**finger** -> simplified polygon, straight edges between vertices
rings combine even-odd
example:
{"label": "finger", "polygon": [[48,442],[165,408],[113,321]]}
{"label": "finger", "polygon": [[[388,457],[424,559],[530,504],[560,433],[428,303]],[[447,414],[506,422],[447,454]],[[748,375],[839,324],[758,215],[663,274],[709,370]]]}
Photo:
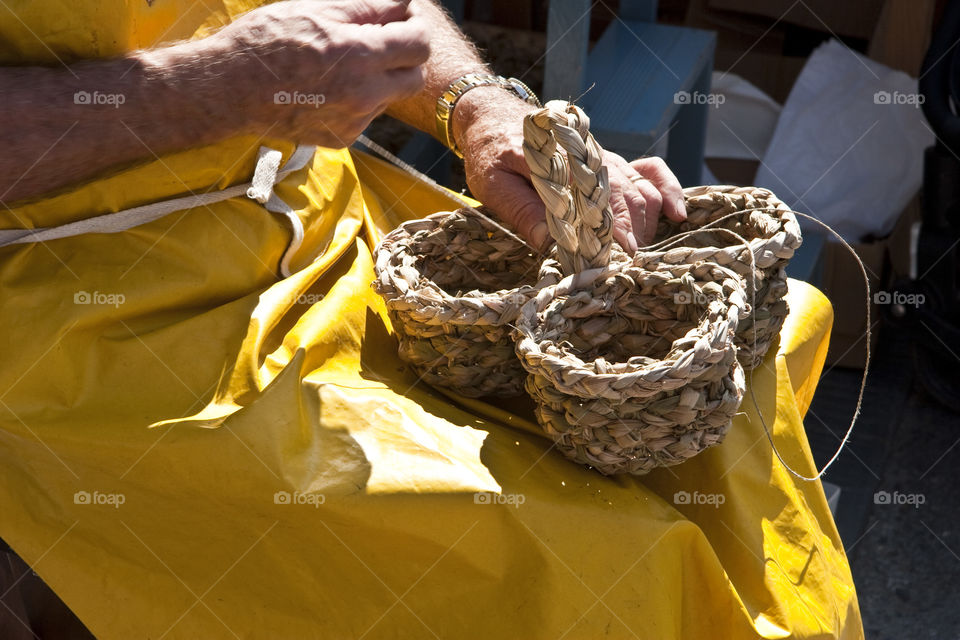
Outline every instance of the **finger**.
{"label": "finger", "polygon": [[631,206],[631,214],[634,218],[633,223],[635,235],[640,243],[645,245],[651,243],[655,237],[658,220],[664,205],[663,198],[661,192],[630,165],[625,163],[623,171],[629,177],[630,185],[626,187],[626,199],[629,203],[632,195],[637,192],[646,206],[640,211]]}
{"label": "finger", "polygon": [[416,67],[427,62],[430,54],[430,38],[425,23],[418,19],[379,25],[381,24],[349,25],[357,31],[353,36],[353,41],[363,44],[357,46],[357,52],[367,57],[372,67],[380,69],[395,69]]}
{"label": "finger", "polygon": [[385,24],[393,22],[406,20],[411,14],[410,0],[352,0],[349,4],[350,18],[357,24]]}
{"label": "finger", "polygon": [[629,253],[635,253],[639,247],[639,243],[633,228],[633,220],[625,213],[617,214],[615,211],[613,230],[614,240]]}
{"label": "finger", "polygon": [[614,239],[626,250],[630,253],[635,252],[639,246],[637,231],[643,232],[645,221],[644,212],[647,205],[636,189],[631,186],[631,182],[615,164],[608,166],[611,190],[610,204],[614,219]]}
{"label": "finger", "polygon": [[653,241],[656,234],[658,222],[664,207],[661,191],[660,193],[653,184],[643,178],[634,183],[641,195],[647,203],[647,208],[645,212],[645,222],[642,240],[644,244],[649,244]]}
{"label": "finger", "polygon": [[678,180],[663,160],[657,157],[648,157],[631,161],[630,166],[639,173],[655,187],[661,194],[663,203],[662,210],[664,215],[668,218],[678,222],[686,219],[686,208],[682,188]]}
{"label": "finger", "polygon": [[618,154],[606,153],[604,159],[611,169],[611,182],[619,183],[621,191],[620,197],[626,205],[630,219],[634,242],[638,245],[649,243],[655,233],[656,227],[656,221],[662,206],[662,200],[658,191],[649,184],[643,185],[642,177]]}
{"label": "finger", "polygon": [[545,209],[543,203],[531,185],[523,178],[517,174],[505,171],[493,171],[481,178],[485,183],[472,190],[476,193],[481,194],[484,204],[494,212],[534,247],[542,251],[549,247],[550,241],[545,218]]}

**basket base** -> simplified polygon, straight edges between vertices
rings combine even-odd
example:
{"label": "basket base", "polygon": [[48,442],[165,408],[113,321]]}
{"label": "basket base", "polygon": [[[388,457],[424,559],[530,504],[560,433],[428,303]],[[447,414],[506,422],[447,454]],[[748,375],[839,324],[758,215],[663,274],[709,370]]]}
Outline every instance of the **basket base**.
{"label": "basket base", "polygon": [[[643,475],[657,468],[679,464],[706,449],[722,442],[741,403],[745,390],[744,370],[740,364],[727,362],[728,374],[712,381],[659,394],[651,398],[624,402],[614,406],[604,400],[586,400],[559,396],[554,390],[542,386],[535,376],[528,376],[526,388],[536,401],[536,415],[541,427],[555,442],[555,447],[571,460],[594,468],[604,475],[626,474]],[[696,403],[689,407],[688,402],[694,398]]]}

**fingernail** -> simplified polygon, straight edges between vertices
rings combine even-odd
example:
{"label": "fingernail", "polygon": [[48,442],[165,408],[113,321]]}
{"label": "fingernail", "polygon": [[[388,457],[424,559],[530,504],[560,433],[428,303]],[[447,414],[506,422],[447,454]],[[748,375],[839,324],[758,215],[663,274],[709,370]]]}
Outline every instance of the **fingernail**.
{"label": "fingernail", "polygon": [[687,216],[686,211],[686,206],[685,201],[682,197],[678,199],[677,210],[684,220]]}
{"label": "fingernail", "polygon": [[637,251],[639,246],[635,235],[632,231],[627,233],[627,249],[631,254]]}

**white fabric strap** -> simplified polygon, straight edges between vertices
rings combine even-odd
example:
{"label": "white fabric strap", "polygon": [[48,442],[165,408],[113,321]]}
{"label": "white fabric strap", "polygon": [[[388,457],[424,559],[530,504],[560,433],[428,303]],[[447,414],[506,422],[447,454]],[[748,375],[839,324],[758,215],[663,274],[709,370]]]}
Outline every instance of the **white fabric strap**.
{"label": "white fabric strap", "polygon": [[283,169],[278,172],[282,153],[262,146],[259,151],[257,164],[251,185],[247,192],[247,196],[263,204],[268,211],[283,215],[290,222],[292,235],[280,263],[280,272],[285,278],[290,275],[290,261],[301,246],[304,236],[303,224],[294,210],[273,191],[274,186],[288,174],[305,166],[315,153],[316,147],[301,145],[295,151]]}
{"label": "white fabric strap", "polygon": [[277,150],[270,149],[266,147],[260,147],[255,170],[251,183],[251,187],[247,189],[246,196],[264,205],[273,193],[274,185],[282,157],[282,153]]}
{"label": "white fabric strap", "polygon": [[30,229],[10,229],[0,230],[0,247],[11,245],[43,242],[90,233],[116,233],[151,222],[177,211],[204,206],[245,195],[263,204],[268,211],[282,215],[290,222],[292,229],[291,239],[280,263],[280,272],[285,277],[290,275],[289,264],[292,257],[302,244],[304,233],[302,222],[292,209],[272,191],[274,186],[293,172],[302,169],[314,155],[316,147],[309,145],[299,145],[283,168],[278,167],[282,157],[282,152],[264,147],[260,147],[256,168],[251,182],[233,186],[223,190],[171,199],[85,219],[53,227]]}

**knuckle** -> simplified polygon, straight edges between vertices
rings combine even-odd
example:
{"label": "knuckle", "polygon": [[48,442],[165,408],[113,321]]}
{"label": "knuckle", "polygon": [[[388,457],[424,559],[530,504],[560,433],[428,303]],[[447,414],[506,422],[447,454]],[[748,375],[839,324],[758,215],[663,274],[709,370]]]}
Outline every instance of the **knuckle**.
{"label": "knuckle", "polygon": [[424,30],[423,39],[417,39],[413,44],[412,49],[413,49],[412,53],[413,57],[423,63],[429,59],[431,52],[429,37]]}
{"label": "knuckle", "polygon": [[[619,197],[615,197],[611,198],[610,205],[615,217],[629,217],[631,207],[628,200],[631,196],[624,194]],[[637,206],[642,207],[643,203],[642,198],[639,197]]]}
{"label": "knuckle", "polygon": [[426,84],[426,70],[421,67],[417,67],[411,75],[407,89],[410,94],[416,94],[423,90]]}
{"label": "knuckle", "polygon": [[430,35],[428,27],[424,20],[414,19],[409,22],[411,28],[410,39],[410,46],[417,47],[419,51],[428,55],[430,48]]}
{"label": "knuckle", "polygon": [[626,164],[625,159],[620,155],[612,151],[604,150],[604,159],[607,164],[613,164],[615,165]]}
{"label": "knuckle", "polygon": [[659,211],[662,207],[663,203],[663,196],[658,190],[651,188],[642,193],[643,198],[647,207],[653,210]]}
{"label": "knuckle", "polygon": [[667,164],[661,157],[655,156],[646,159],[648,166],[656,171],[661,172],[670,172]]}
{"label": "knuckle", "polygon": [[369,46],[362,42],[358,42],[347,33],[341,30],[333,30],[328,36],[322,44],[310,42],[303,43],[310,48],[320,47],[320,50],[325,58],[324,64],[331,65],[342,63],[348,54],[352,52],[357,53],[362,53],[363,47]]}
{"label": "knuckle", "polygon": [[[543,211],[537,209],[533,204],[526,204],[517,209],[512,222],[515,227],[520,233],[529,237],[539,223],[545,220],[545,216]],[[511,209],[504,209],[508,211]]]}
{"label": "knuckle", "polygon": [[627,232],[632,230],[632,220],[629,216],[621,215],[614,215],[614,228],[623,232]]}

